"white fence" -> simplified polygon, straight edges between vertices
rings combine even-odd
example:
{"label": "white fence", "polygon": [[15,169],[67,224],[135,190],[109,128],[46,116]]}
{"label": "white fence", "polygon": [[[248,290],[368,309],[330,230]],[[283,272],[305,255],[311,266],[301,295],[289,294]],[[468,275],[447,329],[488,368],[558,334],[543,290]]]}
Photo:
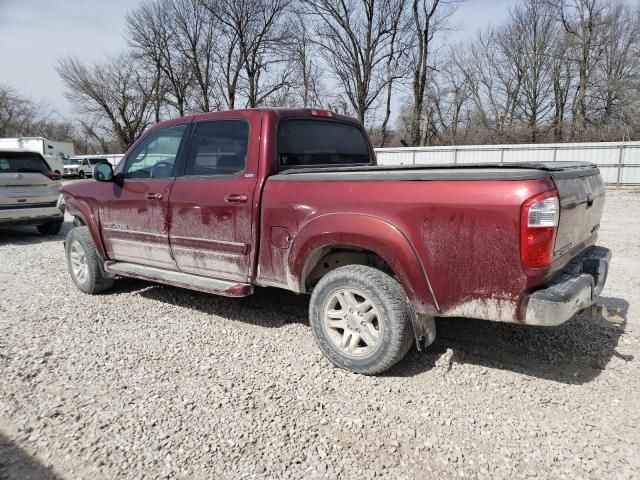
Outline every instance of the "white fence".
{"label": "white fence", "polygon": [[585,161],[597,164],[606,183],[617,184],[640,184],[640,142],[604,142],[598,143],[544,144],[496,145],[392,148],[382,148],[376,149],[378,163],[385,165],[415,164],[482,163],[528,162],[573,161]]}

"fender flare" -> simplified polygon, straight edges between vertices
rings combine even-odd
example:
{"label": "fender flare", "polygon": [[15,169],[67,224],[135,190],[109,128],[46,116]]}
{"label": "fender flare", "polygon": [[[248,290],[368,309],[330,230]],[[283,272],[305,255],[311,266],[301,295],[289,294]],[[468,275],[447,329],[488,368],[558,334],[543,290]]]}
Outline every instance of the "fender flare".
{"label": "fender flare", "polygon": [[66,201],[67,209],[66,211],[73,216],[79,217],[88,228],[98,254],[102,259],[106,259],[106,251],[99,231],[98,220],[91,209],[88,204],[77,199],[73,198],[68,198]]}
{"label": "fender flare", "polygon": [[355,247],[371,251],[381,257],[392,269],[405,291],[411,305],[417,314],[435,315],[438,310],[438,304],[430,284],[425,268],[410,241],[397,227],[385,220],[371,215],[354,213],[331,213],[316,217],[304,224],[296,234],[289,254],[288,265],[288,284],[291,289],[298,292],[305,292],[305,278],[309,268],[309,263],[314,257],[314,253],[326,247]]}

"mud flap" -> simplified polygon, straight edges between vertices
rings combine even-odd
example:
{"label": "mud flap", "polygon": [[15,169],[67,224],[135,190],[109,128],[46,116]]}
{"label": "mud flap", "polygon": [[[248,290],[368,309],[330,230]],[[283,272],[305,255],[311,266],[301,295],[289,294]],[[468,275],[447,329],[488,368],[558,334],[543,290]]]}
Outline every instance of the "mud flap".
{"label": "mud flap", "polygon": [[410,308],[410,315],[418,351],[423,351],[435,341],[436,337],[436,332],[435,317],[421,314],[417,314]]}

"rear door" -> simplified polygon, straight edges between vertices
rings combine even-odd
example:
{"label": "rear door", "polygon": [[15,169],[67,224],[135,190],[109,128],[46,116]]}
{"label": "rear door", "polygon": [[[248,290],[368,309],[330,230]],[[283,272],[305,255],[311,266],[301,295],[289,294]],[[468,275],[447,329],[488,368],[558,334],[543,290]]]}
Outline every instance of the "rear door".
{"label": "rear door", "polygon": [[44,174],[52,169],[40,155],[32,152],[0,152],[0,208],[9,209],[42,206],[55,206],[57,201],[59,182],[54,181]]}
{"label": "rear door", "polygon": [[183,174],[177,178],[171,192],[170,203],[170,223],[169,238],[173,255],[180,270],[187,273],[245,282],[250,279],[256,248],[252,226],[257,207],[254,206],[254,191],[257,181],[257,170],[259,150],[260,112],[249,112],[240,117],[225,116],[221,118],[195,122]]}
{"label": "rear door", "polygon": [[169,248],[168,231],[168,204],[171,187],[174,182],[179,157],[189,128],[187,123],[153,131],[140,141],[133,151],[127,157],[122,170],[119,175],[123,178],[113,184],[113,193],[108,200],[100,204],[100,220],[105,245],[109,258],[119,261],[128,262],[173,270],[177,269]]}

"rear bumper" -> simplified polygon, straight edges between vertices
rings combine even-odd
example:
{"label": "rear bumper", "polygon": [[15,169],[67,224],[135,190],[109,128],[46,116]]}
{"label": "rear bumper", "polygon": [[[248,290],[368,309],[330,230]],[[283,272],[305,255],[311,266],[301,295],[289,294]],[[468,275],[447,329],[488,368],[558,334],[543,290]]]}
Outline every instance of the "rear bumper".
{"label": "rear bumper", "polygon": [[535,291],[529,295],[525,313],[525,323],[531,325],[556,326],[565,322],[578,312],[592,305],[604,287],[607,278],[611,256],[611,251],[605,247],[594,246],[572,261],[559,276],[555,278],[545,288]]}
{"label": "rear bumper", "polygon": [[0,227],[9,227],[25,225],[36,225],[45,223],[49,221],[59,220],[62,221],[64,217],[62,212],[58,206],[49,206],[45,207],[26,208],[8,209],[4,209],[0,210]]}

